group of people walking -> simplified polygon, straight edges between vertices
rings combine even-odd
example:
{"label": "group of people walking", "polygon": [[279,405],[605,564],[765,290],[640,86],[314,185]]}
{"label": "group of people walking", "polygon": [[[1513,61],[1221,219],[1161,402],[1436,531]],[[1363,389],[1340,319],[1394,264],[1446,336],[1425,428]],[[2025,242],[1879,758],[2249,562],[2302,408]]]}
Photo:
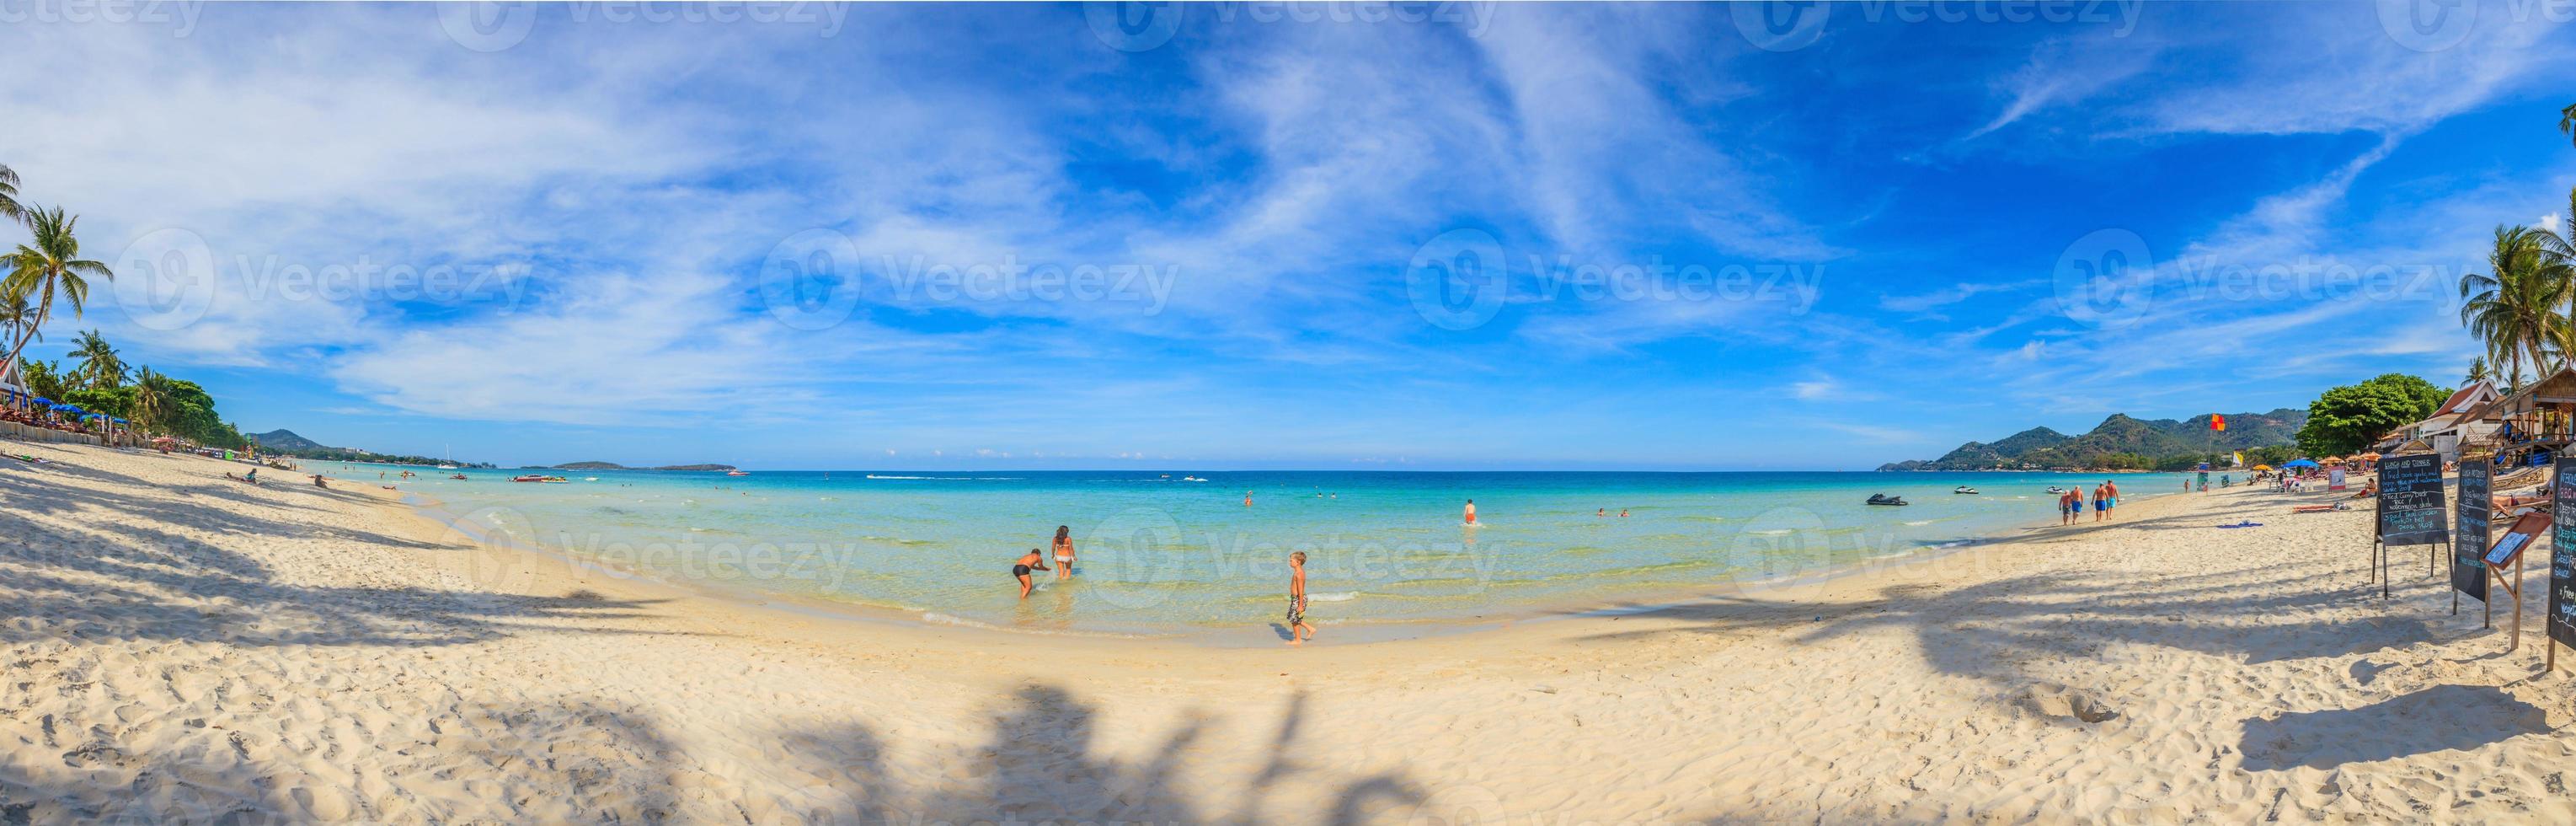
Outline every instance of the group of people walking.
{"label": "group of people walking", "polygon": [[[2108,521],[2117,505],[2118,489],[2114,482],[2106,481],[2092,489],[2091,508],[2094,522]],[[2087,500],[2083,489],[2079,487],[2065,490],[2061,495],[2058,504],[2062,525],[2074,525],[2087,510]]]}

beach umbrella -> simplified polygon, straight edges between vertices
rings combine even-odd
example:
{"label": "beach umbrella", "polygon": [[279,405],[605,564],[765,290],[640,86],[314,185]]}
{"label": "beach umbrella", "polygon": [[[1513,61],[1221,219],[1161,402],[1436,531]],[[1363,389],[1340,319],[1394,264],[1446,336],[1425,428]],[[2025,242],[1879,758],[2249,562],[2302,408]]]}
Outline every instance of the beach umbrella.
{"label": "beach umbrella", "polygon": [[2283,467],[2288,468],[2310,468],[2319,467],[2316,462],[2304,458],[2291,461],[2285,463]]}
{"label": "beach umbrella", "polygon": [[2267,464],[2258,464],[2252,469],[2267,471],[2273,468]]}

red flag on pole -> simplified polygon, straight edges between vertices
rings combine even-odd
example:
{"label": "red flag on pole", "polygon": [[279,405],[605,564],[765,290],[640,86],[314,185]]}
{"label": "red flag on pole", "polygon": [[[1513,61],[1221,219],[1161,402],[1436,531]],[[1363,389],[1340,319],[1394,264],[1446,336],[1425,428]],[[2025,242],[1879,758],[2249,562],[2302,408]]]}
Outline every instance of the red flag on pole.
{"label": "red flag on pole", "polygon": [[2223,415],[2217,414],[2212,414],[2210,425],[2210,429],[2214,431],[2224,431],[2226,428],[2226,423]]}

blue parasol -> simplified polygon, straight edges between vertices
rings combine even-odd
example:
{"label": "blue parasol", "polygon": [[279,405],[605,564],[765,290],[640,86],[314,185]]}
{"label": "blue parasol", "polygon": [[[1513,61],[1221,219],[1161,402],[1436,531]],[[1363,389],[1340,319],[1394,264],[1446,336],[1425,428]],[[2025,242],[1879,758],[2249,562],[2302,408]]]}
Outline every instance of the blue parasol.
{"label": "blue parasol", "polygon": [[2314,468],[2319,466],[2316,462],[2303,458],[2284,463],[2283,467],[2287,468],[2296,467]]}

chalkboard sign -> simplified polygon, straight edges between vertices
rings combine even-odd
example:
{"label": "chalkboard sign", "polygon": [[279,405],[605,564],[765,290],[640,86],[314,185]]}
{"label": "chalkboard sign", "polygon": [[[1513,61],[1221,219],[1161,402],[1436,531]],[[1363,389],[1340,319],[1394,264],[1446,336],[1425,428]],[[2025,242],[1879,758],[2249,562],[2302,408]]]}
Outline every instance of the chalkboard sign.
{"label": "chalkboard sign", "polygon": [[2442,543],[2449,540],[2444,499],[2440,457],[2434,454],[2388,457],[2381,465],[2377,507],[2379,537],[2384,544],[2393,545]]}
{"label": "chalkboard sign", "polygon": [[2452,549],[2454,558],[2451,573],[2451,587],[2471,598],[2482,601],[2486,599],[2488,571],[2484,557],[2489,543],[2491,506],[2490,487],[2493,465],[2483,457],[2465,457],[2460,464],[2455,518],[2457,535]]}
{"label": "chalkboard sign", "polygon": [[2559,643],[2576,646],[2576,457],[2562,456],[2556,459],[2551,494],[2552,517],[2549,594],[2546,624],[2548,637]]}

